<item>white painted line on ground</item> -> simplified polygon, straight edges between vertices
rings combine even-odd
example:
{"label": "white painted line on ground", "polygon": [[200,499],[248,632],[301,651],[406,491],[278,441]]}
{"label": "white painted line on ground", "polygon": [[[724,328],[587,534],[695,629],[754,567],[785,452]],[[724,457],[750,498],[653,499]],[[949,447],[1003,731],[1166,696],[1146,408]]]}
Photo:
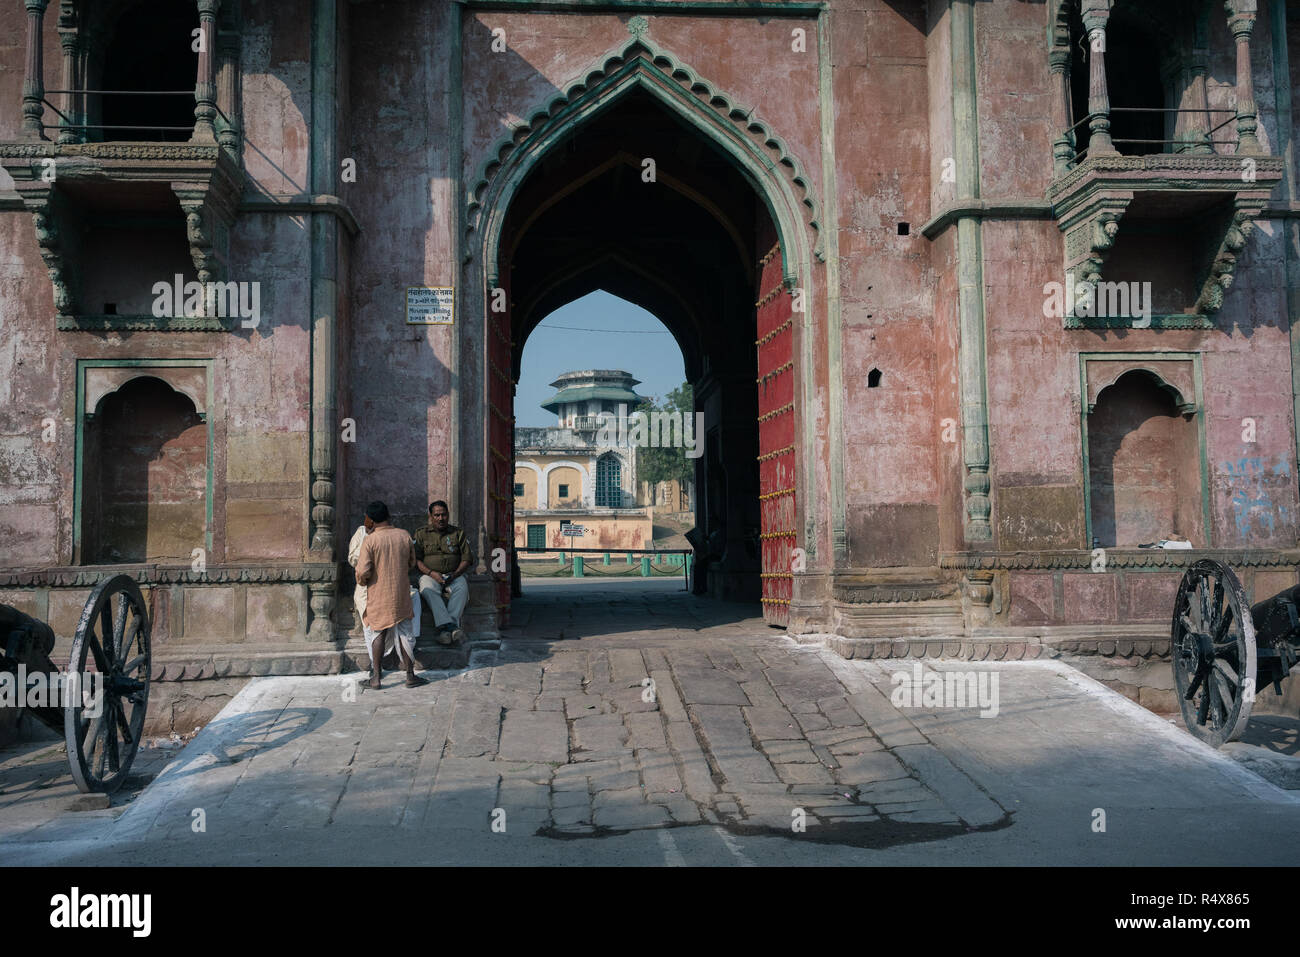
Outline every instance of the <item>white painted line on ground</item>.
{"label": "white painted line on ground", "polygon": [[687,865],[668,829],[661,828],[656,830],[656,836],[663,852],[665,866],[672,867],[682,867]]}
{"label": "white painted line on ground", "polygon": [[740,866],[749,867],[757,866],[747,857],[740,848],[739,844],[723,827],[715,827],[714,831],[720,838],[724,844],[733,856],[739,862]]}

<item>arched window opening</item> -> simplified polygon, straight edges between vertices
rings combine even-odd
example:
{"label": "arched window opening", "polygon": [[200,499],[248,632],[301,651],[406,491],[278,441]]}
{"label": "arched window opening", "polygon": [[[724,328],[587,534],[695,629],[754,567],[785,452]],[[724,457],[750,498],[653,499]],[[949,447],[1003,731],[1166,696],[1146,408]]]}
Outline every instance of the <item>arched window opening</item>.
{"label": "arched window opening", "polygon": [[104,398],[86,428],[84,453],[83,520],[83,561],[91,565],[149,561],[190,563],[194,549],[206,546],[207,430],[192,401],[158,378],[140,376]]}
{"label": "arched window opening", "polygon": [[621,463],[617,456],[611,453],[603,456],[597,460],[595,503],[597,508],[617,508],[622,506]]}
{"label": "arched window opening", "polygon": [[1091,535],[1101,547],[1132,547],[1165,539],[1189,539],[1194,547],[1206,547],[1198,433],[1194,416],[1179,414],[1174,399],[1151,373],[1134,369],[1103,390],[1087,420]]}

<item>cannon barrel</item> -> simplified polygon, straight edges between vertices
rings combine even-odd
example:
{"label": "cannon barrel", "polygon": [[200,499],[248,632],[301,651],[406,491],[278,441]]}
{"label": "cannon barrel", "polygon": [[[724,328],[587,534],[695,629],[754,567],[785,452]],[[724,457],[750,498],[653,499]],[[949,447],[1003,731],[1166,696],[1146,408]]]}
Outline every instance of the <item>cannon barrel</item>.
{"label": "cannon barrel", "polygon": [[6,661],[6,670],[11,670],[19,663],[25,664],[29,672],[39,671],[48,672],[56,670],[50,658],[56,640],[52,629],[45,623],[7,605],[0,604],[0,654]]}
{"label": "cannon barrel", "polygon": [[1300,605],[1300,585],[1296,585],[1251,606],[1251,616],[1258,638],[1266,637],[1273,643],[1280,639],[1290,641],[1300,629],[1300,616],[1296,610]]}
{"label": "cannon barrel", "polygon": [[[0,670],[19,677],[21,665],[28,676],[39,673],[49,677],[59,671],[50,657],[56,640],[53,630],[45,623],[7,605],[0,604]],[[33,707],[25,709],[27,713],[55,731],[63,731],[63,711],[57,707]],[[25,696],[25,688],[17,688],[18,695]]]}
{"label": "cannon barrel", "polygon": [[1300,642],[1300,584],[1287,589],[1251,606],[1251,617],[1255,628],[1258,647],[1256,686],[1260,692],[1271,683],[1280,695],[1280,681],[1285,678],[1297,660],[1296,650]]}

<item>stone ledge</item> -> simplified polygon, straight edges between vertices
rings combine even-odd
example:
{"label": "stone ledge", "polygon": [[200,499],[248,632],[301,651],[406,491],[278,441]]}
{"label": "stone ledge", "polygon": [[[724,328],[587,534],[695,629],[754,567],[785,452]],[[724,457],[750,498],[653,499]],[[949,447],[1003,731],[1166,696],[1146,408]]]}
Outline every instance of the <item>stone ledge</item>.
{"label": "stone ledge", "polygon": [[119,574],[128,574],[142,585],[186,584],[201,585],[221,585],[251,583],[332,583],[339,580],[338,564],[301,562],[280,564],[252,564],[244,563],[210,564],[205,572],[194,572],[188,564],[168,565],[145,563],[106,565],[55,566],[30,571],[18,570],[0,570],[0,588],[93,587],[103,580]]}
{"label": "stone ledge", "polygon": [[239,677],[336,674],[348,670],[346,656],[342,648],[313,646],[301,643],[294,646],[261,646],[256,651],[245,646],[225,647],[207,645],[188,654],[183,651],[155,654],[152,662],[151,681],[187,681]]}
{"label": "stone ledge", "polygon": [[979,637],[962,636],[930,637],[855,638],[838,635],[791,635],[800,644],[819,643],[846,659],[935,658],[1000,661],[1046,659],[1066,654],[1129,658],[1168,658],[1169,639],[1143,635],[1124,637],[1119,635],[1091,637],[1021,635],[1023,636]]}
{"label": "stone ledge", "polygon": [[839,580],[832,583],[832,595],[837,601],[849,604],[883,604],[914,603],[955,599],[958,594],[958,584],[934,581],[912,582],[856,582]]}
{"label": "stone ledge", "polygon": [[[150,678],[154,681],[191,681],[238,677],[339,674],[370,669],[364,639],[355,637],[342,644],[334,643],[324,646],[303,643],[258,646],[255,651],[247,646],[205,646],[190,653],[180,650],[155,654]],[[457,670],[467,667],[471,650],[496,645],[490,642],[468,642],[462,647],[447,647],[430,643],[417,645],[416,654],[417,662],[422,670]]]}
{"label": "stone ledge", "polygon": [[[1234,567],[1277,567],[1300,566],[1300,549],[1195,549],[1183,550],[1106,548],[1106,568],[1165,569],[1182,569],[1201,559],[1216,559]],[[940,567],[945,569],[1018,570],[1091,569],[1091,551],[1086,549],[1066,550],[999,552],[967,552],[945,553],[940,556]]]}

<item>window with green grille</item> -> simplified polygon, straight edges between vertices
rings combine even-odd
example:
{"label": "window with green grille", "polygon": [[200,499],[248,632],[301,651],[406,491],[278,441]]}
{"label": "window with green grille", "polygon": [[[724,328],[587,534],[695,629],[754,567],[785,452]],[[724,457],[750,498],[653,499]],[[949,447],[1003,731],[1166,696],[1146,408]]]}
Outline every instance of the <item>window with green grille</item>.
{"label": "window with green grille", "polygon": [[617,456],[608,453],[597,461],[597,467],[595,501],[596,507],[619,507],[622,503],[621,476],[621,463]]}
{"label": "window with green grille", "polygon": [[546,526],[543,524],[529,524],[527,528],[527,547],[532,548],[544,548],[546,544]]}

